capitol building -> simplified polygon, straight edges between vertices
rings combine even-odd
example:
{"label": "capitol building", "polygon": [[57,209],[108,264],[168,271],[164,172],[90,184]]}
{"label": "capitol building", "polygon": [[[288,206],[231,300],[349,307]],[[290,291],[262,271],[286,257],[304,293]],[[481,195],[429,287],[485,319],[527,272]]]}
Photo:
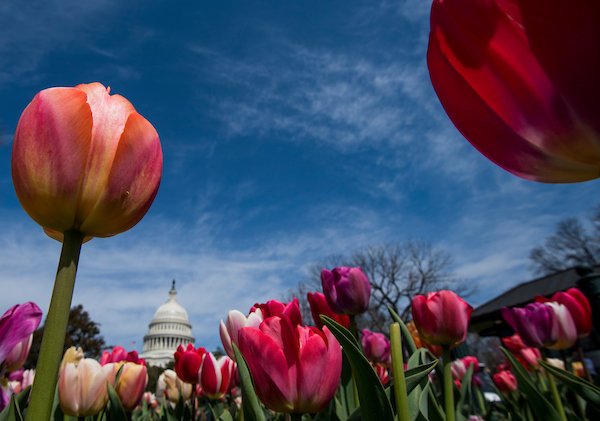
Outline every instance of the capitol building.
{"label": "capitol building", "polygon": [[140,358],[146,359],[146,365],[163,366],[175,360],[173,356],[179,345],[187,346],[187,344],[193,344],[195,340],[191,333],[191,325],[189,322],[187,312],[176,300],[175,280],[173,280],[172,288],[169,292],[169,298],[166,303],[160,306],[156,311],[150,324],[148,333],[144,336],[143,349]]}

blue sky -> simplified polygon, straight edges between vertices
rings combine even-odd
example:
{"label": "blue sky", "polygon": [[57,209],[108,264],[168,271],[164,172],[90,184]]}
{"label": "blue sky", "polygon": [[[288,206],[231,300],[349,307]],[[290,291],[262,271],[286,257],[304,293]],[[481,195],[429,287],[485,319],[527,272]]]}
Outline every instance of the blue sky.
{"label": "blue sky", "polygon": [[252,304],[281,296],[304,277],[310,264],[330,254],[348,254],[360,247],[415,238],[427,239],[454,256],[454,272],[479,284],[479,293],[469,301],[476,306],[519,282],[531,279],[528,251],[553,232],[557,221],[568,216],[585,216],[596,203],[597,181],[571,185],[546,185],[522,180],[501,170],[473,149],[449,121],[431,87],[425,61],[431,4],[426,1],[220,1],[146,1],[142,2],[57,0],[24,2],[9,0],[0,5],[0,124],[4,140],[0,146],[0,256],[1,308],[33,300],[46,312],[61,246],[46,236],[18,205],[10,176],[11,141],[20,114],[38,90],[98,81],[125,97],[158,129],[164,153],[163,181],[153,206],[136,228],[112,238],[96,239],[83,246],[73,304],[83,303],[109,344],[126,346],[134,340],[138,351],[156,308],[166,301],[172,278],[177,280],[179,302],[187,308],[197,345],[213,349],[219,344],[218,323],[232,309],[247,311]]}

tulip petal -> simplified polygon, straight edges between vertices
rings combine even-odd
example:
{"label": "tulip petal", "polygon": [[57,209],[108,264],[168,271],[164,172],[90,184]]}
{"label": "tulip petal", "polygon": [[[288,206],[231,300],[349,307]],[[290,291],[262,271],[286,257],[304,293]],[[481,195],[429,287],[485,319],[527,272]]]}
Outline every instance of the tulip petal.
{"label": "tulip petal", "polygon": [[33,302],[29,302],[22,305],[15,305],[5,312],[0,321],[0,362],[3,362],[14,347],[28,338],[37,328],[41,320],[42,313],[38,306]]}
{"label": "tulip petal", "polygon": [[280,347],[275,340],[259,329],[248,327],[241,330],[239,336],[239,347],[250,368],[257,394],[265,406],[278,412],[292,412],[295,389],[288,373],[288,363]]}

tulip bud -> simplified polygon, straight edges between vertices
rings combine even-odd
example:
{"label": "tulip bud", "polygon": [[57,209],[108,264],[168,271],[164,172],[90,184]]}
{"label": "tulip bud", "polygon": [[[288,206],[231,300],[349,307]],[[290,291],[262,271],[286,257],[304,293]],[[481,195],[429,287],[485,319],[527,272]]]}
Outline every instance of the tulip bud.
{"label": "tulip bud", "polygon": [[342,315],[357,315],[362,314],[367,311],[371,294],[371,286],[368,279],[360,267],[351,268],[345,267],[338,267],[330,271],[324,268],[321,272],[321,278],[323,290],[327,303],[333,312]]}
{"label": "tulip bud", "polygon": [[311,308],[311,313],[316,326],[320,329],[322,329],[324,325],[320,317],[322,315],[327,316],[346,328],[348,328],[350,324],[349,316],[345,315],[339,315],[333,312],[327,303],[325,296],[321,293],[317,292],[313,294],[309,292],[307,296],[308,301]]}
{"label": "tulip bud", "polygon": [[572,365],[573,373],[578,377],[585,379],[586,377],[584,368],[582,362],[578,361],[576,361],[572,363]]}
{"label": "tulip bud", "polygon": [[33,333],[30,336],[21,342],[14,346],[6,358],[5,363],[5,371],[10,372],[14,371],[20,368],[25,362],[31,346],[33,338]]}
{"label": "tulip bud", "polygon": [[132,363],[133,362],[122,362],[116,363],[117,371],[121,366],[123,367],[117,386],[115,390],[120,399],[124,409],[127,413],[133,411],[140,401],[148,382],[147,370],[145,365]]}
{"label": "tulip bud", "polygon": [[213,400],[221,399],[228,391],[233,374],[234,362],[229,357],[225,356],[221,357],[217,360],[212,353],[205,353],[202,358],[202,366],[199,375],[199,383],[202,390],[207,397]]}
{"label": "tulip bud", "polygon": [[264,304],[256,304],[252,307],[251,312],[255,312],[260,309],[263,320],[274,316],[280,316],[284,314],[288,316],[293,324],[300,325],[302,324],[302,317],[299,305],[298,300],[295,296],[289,303],[283,303],[277,300],[271,300]]}
{"label": "tulip bud", "polygon": [[470,356],[468,356],[461,359],[461,360],[464,364],[467,370],[472,364],[473,366],[473,372],[474,374],[479,373],[480,369],[479,363],[476,357]]}
{"label": "tulip bud", "polygon": [[558,368],[564,370],[565,368],[565,366],[564,361],[558,358],[548,358],[547,357],[546,362],[556,368]]}
{"label": "tulip bud", "polygon": [[510,308],[505,307],[501,310],[504,318],[519,335],[525,345],[535,348],[539,348],[551,346],[557,342],[559,334],[559,326],[556,314],[552,307],[541,303],[530,303],[524,308]]}
{"label": "tulip bud", "polygon": [[[81,347],[76,348],[72,346],[66,350],[63,357],[60,367],[61,372],[66,364],[71,363],[77,365],[84,357],[83,351]],[[101,366],[106,364],[106,361],[103,365],[102,358],[100,361]]]}
{"label": "tulip bud", "polygon": [[456,360],[451,362],[451,370],[452,376],[455,380],[462,381],[465,375],[466,375],[467,369],[465,366],[464,362],[461,360]]}
{"label": "tulip bud", "polygon": [[536,294],[535,301],[544,303],[553,301],[561,304],[567,307],[575,325],[577,330],[578,338],[588,337],[592,330],[593,324],[591,307],[587,298],[578,288],[572,288],[564,292],[558,292],[554,294],[550,300],[549,300],[542,296]]}
{"label": "tulip bud", "polygon": [[556,315],[558,326],[558,335],[556,343],[547,347],[556,350],[565,350],[573,346],[577,339],[577,329],[570,313],[566,306],[557,302],[549,302],[544,304],[552,307]]}
{"label": "tulip bud", "polygon": [[43,227],[59,233],[76,230],[88,237],[107,237],[129,230],[145,215],[157,193],[162,171],[162,152],[157,132],[151,124],[137,113],[129,101],[119,95],[109,95],[109,90],[97,82],[72,88],[57,87],[44,90],[37,94],[21,115],[15,134],[12,152],[12,173],[15,190],[20,203],[32,219]]}
{"label": "tulip bud", "polygon": [[158,377],[157,384],[156,396],[165,396],[171,403],[178,403],[181,394],[183,400],[187,401],[191,396],[193,388],[192,384],[186,383],[181,380],[173,370],[167,369]]}
{"label": "tulip bud", "polygon": [[391,348],[390,341],[387,340],[383,334],[372,332],[363,328],[362,333],[361,340],[365,353],[367,359],[372,362],[378,363],[389,368],[391,365]]}
{"label": "tulip bud", "polygon": [[5,361],[13,349],[24,341],[26,341],[37,328],[41,320],[42,313],[38,306],[33,302],[29,302],[22,305],[16,305],[7,310],[0,319],[0,363]]}
{"label": "tulip bud", "polygon": [[422,338],[428,343],[432,345],[440,345],[452,347],[462,344],[466,339],[469,320],[473,311],[473,307],[468,304],[452,291],[444,290],[437,292],[432,292],[425,295],[418,295],[413,298],[412,303],[412,313],[415,324]]}
{"label": "tulip bud", "polygon": [[[382,384],[382,385],[386,385],[389,381],[390,380],[388,368],[376,363],[371,363],[371,364],[376,372],[377,375]],[[406,371],[406,366],[405,369]]]}
{"label": "tulip bud", "polygon": [[202,363],[202,358],[206,353],[205,348],[201,347],[195,349],[192,344],[188,344],[185,350],[182,345],[180,345],[174,355],[175,363],[174,365],[175,371],[180,379],[187,383],[197,383],[199,378],[199,373]]}
{"label": "tulip bud", "polygon": [[245,327],[258,327],[263,320],[261,309],[257,309],[246,317],[240,312],[236,310],[232,310],[229,312],[225,323],[221,320],[220,325],[220,337],[225,351],[230,358],[235,362],[235,352],[234,354],[232,343],[237,344],[239,330]]}
{"label": "tulip bud", "polygon": [[114,364],[107,364],[102,366],[95,360],[87,358],[81,360],[77,366],[72,363],[67,363],[61,371],[58,388],[60,405],[63,412],[67,415],[77,417],[83,417],[98,414],[104,407],[108,400],[107,382],[114,387],[116,372],[116,368]]}
{"label": "tulip bud", "polygon": [[501,371],[495,374],[494,374],[492,378],[497,387],[503,392],[509,394],[513,392],[517,389],[517,383],[516,379],[513,374],[509,371]]}
{"label": "tulip bud", "polygon": [[103,351],[100,360],[100,364],[103,365],[110,363],[114,363],[123,361],[127,361],[128,353],[124,348],[120,346],[115,346],[111,352],[107,350]]}

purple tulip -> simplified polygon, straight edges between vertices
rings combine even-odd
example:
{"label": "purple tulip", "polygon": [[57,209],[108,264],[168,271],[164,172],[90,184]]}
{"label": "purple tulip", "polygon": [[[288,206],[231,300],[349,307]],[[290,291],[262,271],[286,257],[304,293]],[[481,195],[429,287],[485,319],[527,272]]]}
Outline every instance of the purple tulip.
{"label": "purple tulip", "polygon": [[38,306],[33,302],[29,302],[22,305],[16,305],[7,310],[0,319],[0,362],[4,362],[13,348],[29,338],[32,333],[36,330],[41,320],[42,313]]}
{"label": "purple tulip", "polygon": [[358,315],[364,313],[368,308],[371,292],[371,288],[370,283],[367,277],[362,271],[360,267],[351,268],[345,267],[338,267],[330,271],[326,269],[322,270],[321,276],[323,291],[327,302],[329,306],[336,314],[345,315]]}
{"label": "purple tulip", "polygon": [[520,336],[524,344],[533,348],[540,348],[552,346],[558,341],[560,332],[559,320],[553,308],[545,304],[539,303],[530,303],[524,308],[502,308],[502,314],[504,318]]}
{"label": "purple tulip", "polygon": [[371,332],[367,329],[363,329],[362,332],[361,340],[365,353],[366,358],[371,362],[378,363],[386,367],[391,367],[391,347],[390,343],[383,334]]}

